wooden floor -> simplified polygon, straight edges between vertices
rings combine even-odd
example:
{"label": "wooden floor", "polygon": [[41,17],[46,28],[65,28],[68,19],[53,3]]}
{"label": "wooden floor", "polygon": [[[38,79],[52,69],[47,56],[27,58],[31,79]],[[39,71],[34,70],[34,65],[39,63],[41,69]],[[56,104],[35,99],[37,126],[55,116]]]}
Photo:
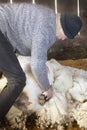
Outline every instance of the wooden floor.
{"label": "wooden floor", "polygon": [[58,62],[64,65],[74,67],[81,69],[87,70],[87,58],[83,59],[73,60],[59,60]]}

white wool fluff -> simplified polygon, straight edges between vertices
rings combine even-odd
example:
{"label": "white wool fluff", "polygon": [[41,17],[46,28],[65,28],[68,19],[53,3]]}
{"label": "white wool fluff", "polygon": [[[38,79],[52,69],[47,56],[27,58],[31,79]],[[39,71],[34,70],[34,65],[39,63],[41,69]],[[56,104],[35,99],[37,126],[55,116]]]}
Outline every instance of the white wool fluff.
{"label": "white wool fluff", "polygon": [[[26,113],[33,112],[31,113],[36,112],[36,113],[38,117],[37,121],[37,125],[44,129],[49,126],[52,127],[56,126],[57,130],[60,126],[62,130],[62,125],[65,124],[66,124],[74,120],[76,120],[79,126],[80,127],[87,128],[87,101],[86,103],[87,97],[87,71],[78,69],[72,67],[64,66],[58,63],[56,60],[52,59],[47,62],[46,65],[48,69],[48,77],[49,81],[53,88],[54,92],[54,94],[52,98],[43,105],[40,105],[38,102],[38,95],[42,92],[40,87],[38,85],[31,72],[30,65],[30,57],[18,56],[18,59],[26,75],[26,85],[23,91],[26,95],[28,97],[29,103],[28,102],[27,104],[25,100],[25,105],[26,103],[27,105]],[[25,99],[21,99],[21,96],[19,97],[20,101]],[[9,120],[9,115],[11,114],[7,114],[7,117]],[[21,110],[23,110],[22,107]],[[9,113],[11,113],[10,110]]]}

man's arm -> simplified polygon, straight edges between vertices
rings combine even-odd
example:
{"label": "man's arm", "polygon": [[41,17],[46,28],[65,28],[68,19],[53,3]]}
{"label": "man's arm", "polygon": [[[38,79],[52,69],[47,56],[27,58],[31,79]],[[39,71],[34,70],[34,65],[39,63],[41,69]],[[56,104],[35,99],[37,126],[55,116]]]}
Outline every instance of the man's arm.
{"label": "man's arm", "polygon": [[[47,101],[53,96],[53,90],[49,83],[49,82],[46,69],[47,53],[46,43],[46,39],[42,40],[44,39],[39,39],[39,37],[36,37],[38,38],[34,41],[33,42],[32,46],[31,61],[31,66],[32,72],[36,80],[41,88],[43,93],[42,92],[40,96],[39,94],[39,103],[42,105]],[[43,34],[38,35],[40,36]]]}
{"label": "man's arm", "polygon": [[50,87],[50,86],[47,75],[46,68],[47,54],[47,50],[46,43],[47,41],[46,40],[41,33],[39,35],[38,32],[36,36],[35,35],[33,40],[32,43],[31,60],[31,65],[32,73],[33,73],[35,78],[41,87],[43,91],[47,91]]}
{"label": "man's arm", "polygon": [[41,87],[43,91],[48,91],[44,94],[47,95],[47,100],[53,96],[53,93],[50,92],[52,92],[52,88],[49,83],[49,81],[47,75],[46,69],[47,53],[48,49],[52,46],[56,39],[55,36],[56,36],[55,33],[55,23],[54,16],[53,12],[51,17],[51,12],[50,12],[48,17],[48,14],[46,18],[46,16],[43,16],[43,14],[39,15],[41,17],[37,18],[37,19],[34,29],[32,33],[32,41],[31,56],[31,68],[35,78],[37,80]]}

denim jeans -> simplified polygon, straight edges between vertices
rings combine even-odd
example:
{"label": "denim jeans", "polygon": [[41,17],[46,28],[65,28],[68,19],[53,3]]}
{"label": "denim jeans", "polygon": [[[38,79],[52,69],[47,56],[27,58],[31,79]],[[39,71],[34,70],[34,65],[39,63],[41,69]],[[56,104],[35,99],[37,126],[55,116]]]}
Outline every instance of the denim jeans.
{"label": "denim jeans", "polygon": [[13,48],[9,41],[8,40],[3,34],[0,30],[0,71],[3,72],[3,73],[6,77],[8,82],[7,84],[0,94],[0,119],[1,121],[3,117],[4,118],[7,113],[19,95],[22,91],[25,85],[26,79],[25,75],[21,67],[13,50]]}

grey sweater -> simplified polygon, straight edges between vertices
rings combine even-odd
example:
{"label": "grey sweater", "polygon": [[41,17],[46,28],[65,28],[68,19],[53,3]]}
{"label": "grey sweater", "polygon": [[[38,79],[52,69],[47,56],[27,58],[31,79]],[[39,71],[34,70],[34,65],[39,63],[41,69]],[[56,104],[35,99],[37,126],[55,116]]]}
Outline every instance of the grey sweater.
{"label": "grey sweater", "polygon": [[14,49],[14,51],[16,50],[22,55],[27,55],[25,56],[31,55],[31,68],[34,75],[36,79],[42,88],[44,90],[48,90],[50,86],[49,83],[46,70],[47,52],[49,48],[53,45],[56,40],[56,22],[55,13],[50,9],[39,5],[35,5],[24,3],[22,4],[16,4],[10,5],[12,4],[6,4],[0,5],[0,29],[4,35],[8,38]]}

